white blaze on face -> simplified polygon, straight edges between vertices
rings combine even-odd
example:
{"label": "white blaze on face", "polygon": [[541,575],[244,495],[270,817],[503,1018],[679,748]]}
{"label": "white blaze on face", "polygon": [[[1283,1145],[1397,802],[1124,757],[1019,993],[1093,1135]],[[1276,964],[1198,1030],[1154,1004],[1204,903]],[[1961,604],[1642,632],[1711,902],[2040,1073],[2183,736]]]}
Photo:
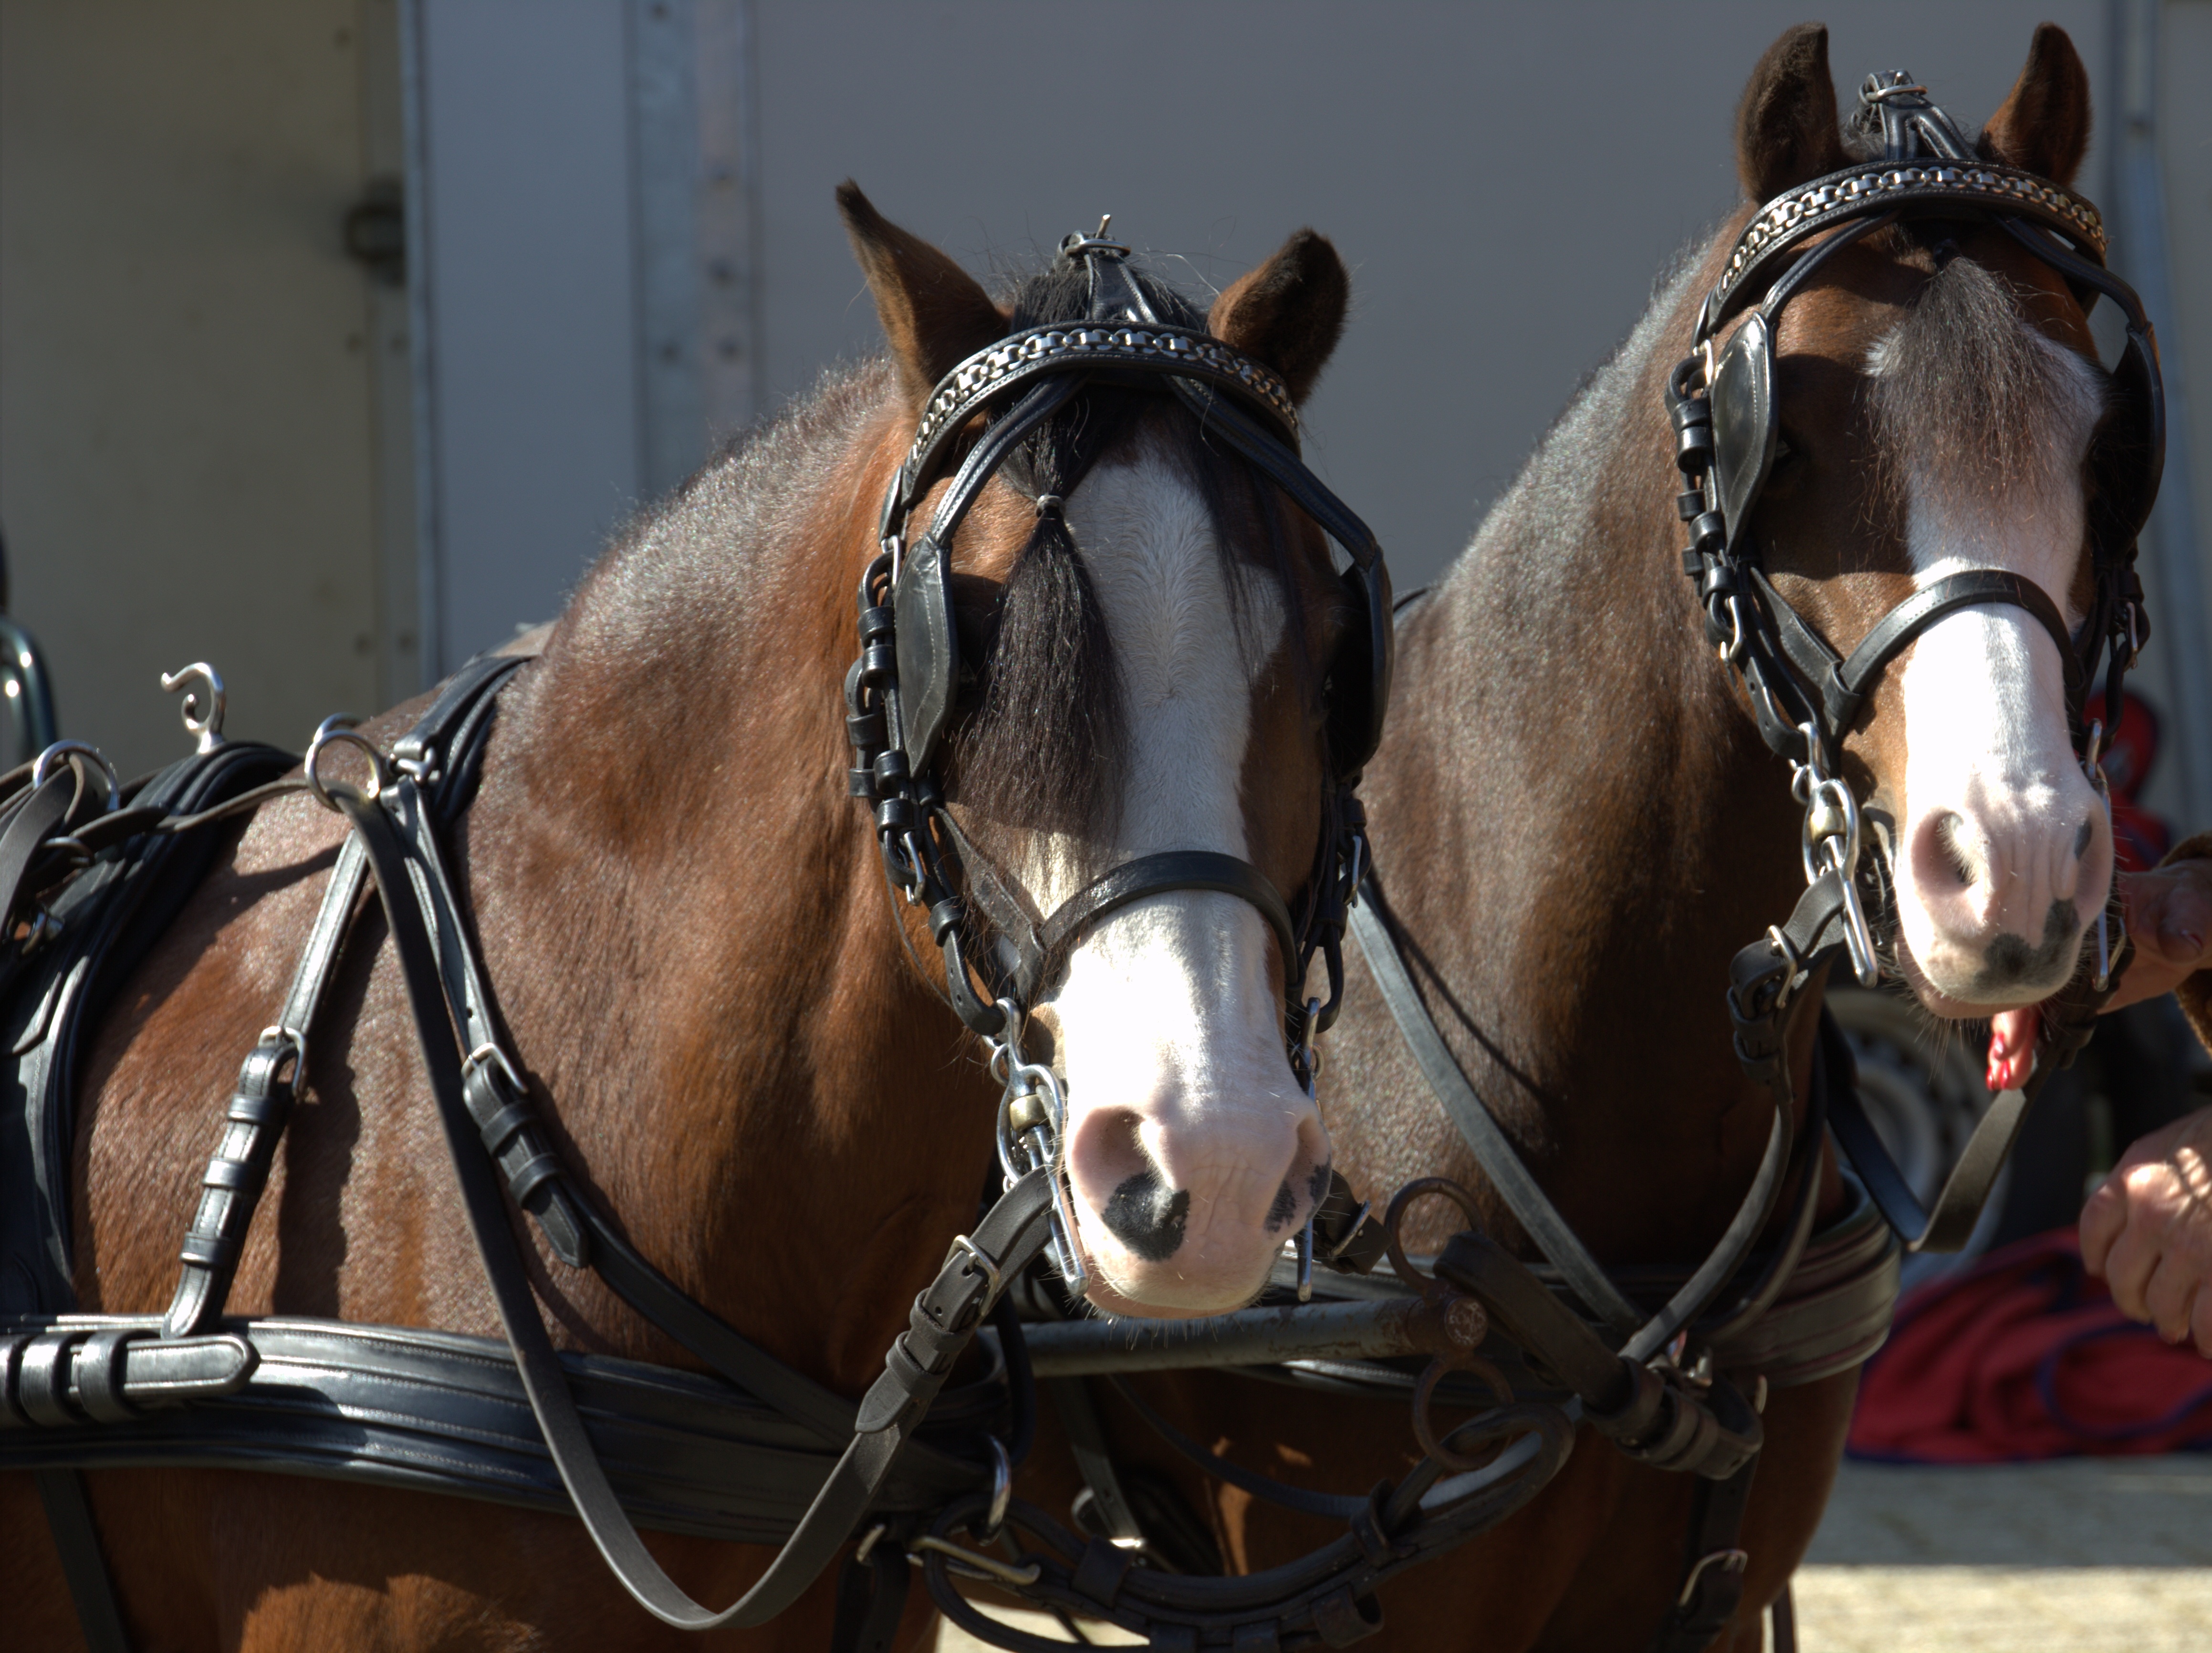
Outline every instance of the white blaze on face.
{"label": "white blaze on face", "polygon": [[[1070,1109],[1066,1156],[1079,1232],[1099,1306],[1142,1314],[1206,1314],[1240,1305],[1261,1288],[1275,1253],[1312,1209],[1315,1173],[1328,1161],[1326,1133],[1288,1067],[1279,1016],[1279,970],[1264,920],[1245,901],[1221,893],[1176,890],[1137,902],[1103,920],[1072,952],[1063,983],[1050,1000]],[[1102,610],[1118,678],[1127,738],[1125,772],[1109,783],[1119,799],[1117,860],[1178,848],[1249,854],[1241,793],[1255,677],[1284,635],[1282,602],[1264,578],[1243,581],[1238,616],[1207,507],[1195,488],[1168,465],[1152,460],[1097,469],[1066,502],[1066,515]],[[1081,885],[1064,845],[1043,839],[1024,872],[1039,909],[1048,913]]]}
{"label": "white blaze on face", "polygon": [[[2063,657],[2045,627],[2019,607],[1990,605],[1955,611],[1920,635],[1901,672],[1906,753],[1896,860],[1903,952],[1924,999],[1941,1012],[1962,1016],[2036,1002],[2063,985],[2074,970],[2082,931],[2107,896],[2112,850],[2109,822],[2072,749],[2066,714]],[[2053,368],[2033,463],[1972,489],[1943,483],[1925,465],[1907,470],[1908,543],[1917,587],[1969,568],[2002,568],[2027,576],[2052,600],[2072,629],[2082,618],[2068,600],[2084,545],[2083,458],[2100,409],[2100,383],[2085,361],[2021,324]],[[1878,345],[1869,365],[1878,379],[1887,363]]]}

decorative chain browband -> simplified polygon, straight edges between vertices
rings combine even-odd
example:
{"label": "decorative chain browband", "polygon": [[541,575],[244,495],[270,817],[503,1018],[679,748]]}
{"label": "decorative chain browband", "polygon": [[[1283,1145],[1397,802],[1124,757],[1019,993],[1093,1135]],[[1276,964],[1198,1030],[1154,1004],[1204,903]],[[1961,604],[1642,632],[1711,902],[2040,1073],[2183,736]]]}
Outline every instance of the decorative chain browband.
{"label": "decorative chain browband", "polygon": [[966,422],[981,403],[1048,362],[1063,368],[1079,362],[1109,368],[1118,362],[1152,366],[1170,360],[1180,376],[1206,380],[1242,396],[1276,422],[1294,443],[1300,430],[1296,404],[1279,374],[1205,333],[1161,324],[1102,327],[1058,324],[1019,331],[971,356],[946,375],[929,400],[906,462],[908,472],[917,472],[939,440]]}
{"label": "decorative chain browband", "polygon": [[2015,168],[1989,163],[1897,165],[1864,164],[1826,175],[1765,204],[1742,233],[1706,306],[1707,326],[1717,327],[1738,288],[1772,253],[1794,246],[1826,223],[1899,207],[1953,200],[1983,210],[1997,206],[2042,222],[2061,232],[2101,263],[2106,252],[2106,239],[2101,216],[2089,202],[2060,185]]}

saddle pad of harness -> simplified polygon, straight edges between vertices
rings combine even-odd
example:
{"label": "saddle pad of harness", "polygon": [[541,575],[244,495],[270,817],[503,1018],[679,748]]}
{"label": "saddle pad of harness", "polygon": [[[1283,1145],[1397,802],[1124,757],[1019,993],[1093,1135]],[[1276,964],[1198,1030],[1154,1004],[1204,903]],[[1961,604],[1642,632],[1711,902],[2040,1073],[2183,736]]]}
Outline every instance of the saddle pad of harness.
{"label": "saddle pad of harness", "polygon": [[[75,1096],[82,1048],[123,982],[176,917],[232,835],[205,829],[173,835],[143,834],[102,854],[54,897],[47,909],[58,927],[27,957],[15,953],[0,964],[0,1313],[63,1313],[73,1309],[70,1161],[75,1137]],[[174,763],[136,787],[128,802],[186,815],[214,807],[297,766],[297,757],[259,743],[236,742]]]}

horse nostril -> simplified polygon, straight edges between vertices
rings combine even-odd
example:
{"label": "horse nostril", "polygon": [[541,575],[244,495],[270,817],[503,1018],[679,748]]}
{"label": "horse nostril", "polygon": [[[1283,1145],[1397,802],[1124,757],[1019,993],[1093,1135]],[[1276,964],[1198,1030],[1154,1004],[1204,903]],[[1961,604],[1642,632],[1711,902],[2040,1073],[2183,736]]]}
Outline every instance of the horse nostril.
{"label": "horse nostril", "polygon": [[1933,825],[1934,835],[1944,857],[1962,888],[1972,888],[1982,882],[1984,872],[1979,860],[1966,840],[1966,825],[1964,817],[1954,812],[1948,812],[1937,817]]}

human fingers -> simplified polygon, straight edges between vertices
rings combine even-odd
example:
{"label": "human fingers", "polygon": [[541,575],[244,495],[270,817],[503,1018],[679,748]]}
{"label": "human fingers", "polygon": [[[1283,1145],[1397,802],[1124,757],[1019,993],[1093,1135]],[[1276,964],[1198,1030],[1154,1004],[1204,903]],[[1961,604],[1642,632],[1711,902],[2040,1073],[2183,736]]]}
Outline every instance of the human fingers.
{"label": "human fingers", "polygon": [[2212,964],[2212,860],[2194,857],[2149,872],[2119,875],[2117,881],[2127,927],[2136,944],[2136,955],[2106,1010],[2114,1009],[2168,992],[2196,970]]}
{"label": "human fingers", "polygon": [[2142,1322],[2151,1319],[2144,1292],[2161,1256],[2160,1233],[2163,1225],[2154,1212],[2149,1190],[2142,1184],[2155,1176],[2157,1167],[2142,1167],[2114,1173],[2122,1181],[2126,1208],[2126,1221],[2104,1260],[2104,1276],[2116,1304],[2130,1318]]}
{"label": "human fingers", "polygon": [[2166,1342],[2178,1345],[2190,1340],[2196,1301],[2201,1293],[2202,1277],[2190,1256],[2171,1250],[2163,1250],[2143,1292],[2144,1303],[2149,1321]]}
{"label": "human fingers", "polygon": [[2104,1278],[2109,1253],[2125,1229],[2129,1212],[2123,1173],[2116,1170],[2107,1176],[2085,1204],[2079,1224],[2080,1245],[2086,1270],[2094,1278]]}

